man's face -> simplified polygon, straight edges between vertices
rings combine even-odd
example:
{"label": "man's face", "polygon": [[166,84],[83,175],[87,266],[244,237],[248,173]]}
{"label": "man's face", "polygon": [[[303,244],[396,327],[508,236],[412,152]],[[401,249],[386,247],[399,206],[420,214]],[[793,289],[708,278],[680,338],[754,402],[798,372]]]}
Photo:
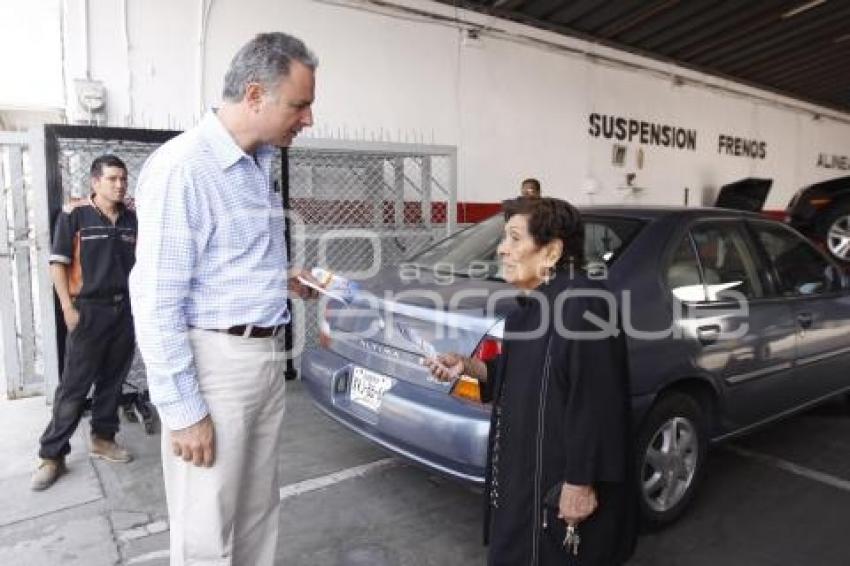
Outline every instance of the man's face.
{"label": "man's face", "polygon": [[521,186],[521,196],[529,198],[536,198],[540,196],[539,192],[535,185],[531,183],[523,183]]}
{"label": "man's face", "polygon": [[110,166],[104,166],[100,177],[95,177],[91,180],[94,193],[102,201],[114,204],[118,204],[123,203],[126,195],[127,185],[127,174],[126,170],[120,167]]}
{"label": "man's face", "polygon": [[298,61],[291,61],[289,75],[281,80],[276,88],[276,92],[267,94],[263,97],[258,118],[262,142],[280,147],[289,146],[302,128],[312,126],[313,119],[311,106],[314,100],[315,78],[315,72]]}

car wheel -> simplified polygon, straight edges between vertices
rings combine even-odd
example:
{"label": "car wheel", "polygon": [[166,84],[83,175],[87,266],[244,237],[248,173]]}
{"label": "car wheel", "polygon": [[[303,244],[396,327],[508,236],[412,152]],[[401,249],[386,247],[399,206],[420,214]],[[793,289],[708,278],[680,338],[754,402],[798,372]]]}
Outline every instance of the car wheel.
{"label": "car wheel", "polygon": [[850,202],[844,202],[836,205],[832,210],[828,211],[821,222],[819,223],[821,235],[824,239],[826,247],[832,257],[843,263],[850,263]]}
{"label": "car wheel", "polygon": [[640,431],[636,448],[638,493],[642,518],[646,527],[657,528],[670,523],[680,516],[692,499],[701,478],[707,451],[707,424],[704,410],[694,398],[682,393],[671,393],[661,398],[651,410]]}

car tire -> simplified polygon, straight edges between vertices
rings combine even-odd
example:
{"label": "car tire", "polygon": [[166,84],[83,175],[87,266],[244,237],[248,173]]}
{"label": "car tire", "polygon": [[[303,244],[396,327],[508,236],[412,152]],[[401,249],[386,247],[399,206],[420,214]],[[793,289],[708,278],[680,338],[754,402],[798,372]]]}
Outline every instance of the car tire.
{"label": "car tire", "polygon": [[676,392],[665,395],[653,406],[639,431],[636,447],[636,485],[642,524],[650,530],[660,528],[676,520],[685,510],[693,498],[702,477],[708,444],[708,428],[706,412],[697,400],[684,393]]}
{"label": "car tire", "polygon": [[837,203],[825,212],[823,217],[817,222],[817,235],[823,239],[825,247],[831,257],[845,265],[850,264],[850,242],[846,236],[841,235],[850,233],[850,201],[845,200]]}

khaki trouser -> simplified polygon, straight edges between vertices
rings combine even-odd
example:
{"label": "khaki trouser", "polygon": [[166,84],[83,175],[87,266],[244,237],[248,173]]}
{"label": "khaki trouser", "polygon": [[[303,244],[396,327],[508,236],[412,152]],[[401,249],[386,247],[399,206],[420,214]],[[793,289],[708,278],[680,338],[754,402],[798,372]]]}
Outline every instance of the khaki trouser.
{"label": "khaki trouser", "polygon": [[162,458],[170,525],[170,553],[172,566],[207,565],[248,566],[273,566],[276,548],[279,517],[278,449],[285,404],[283,338],[245,338],[212,331],[192,329],[190,335],[200,390],[208,406],[215,430],[215,462],[211,468],[197,467],[173,455],[169,431],[164,428],[162,436]]}

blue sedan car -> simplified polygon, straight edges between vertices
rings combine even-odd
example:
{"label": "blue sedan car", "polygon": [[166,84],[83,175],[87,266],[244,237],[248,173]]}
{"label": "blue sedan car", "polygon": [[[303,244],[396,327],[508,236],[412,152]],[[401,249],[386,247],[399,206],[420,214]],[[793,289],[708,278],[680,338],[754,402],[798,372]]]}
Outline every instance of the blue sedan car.
{"label": "blue sedan car", "polygon": [[[583,209],[588,274],[604,279],[619,312],[618,324],[627,337],[636,450],[637,484],[644,519],[655,526],[669,523],[681,514],[693,498],[705,465],[708,444],[739,434],[850,390],[850,283],[839,267],[790,227],[750,213],[718,209],[596,207]],[[438,472],[477,484],[483,482],[491,406],[480,402],[476,382],[463,377],[451,385],[433,380],[419,360],[436,352],[457,352],[487,360],[499,354],[503,320],[515,305],[516,290],[500,279],[496,251],[505,221],[499,215],[451,236],[400,265],[389,266],[370,280],[360,282],[360,291],[348,302],[330,301],[322,312],[321,346],[304,353],[301,376],[317,406],[338,422],[395,453]]]}

